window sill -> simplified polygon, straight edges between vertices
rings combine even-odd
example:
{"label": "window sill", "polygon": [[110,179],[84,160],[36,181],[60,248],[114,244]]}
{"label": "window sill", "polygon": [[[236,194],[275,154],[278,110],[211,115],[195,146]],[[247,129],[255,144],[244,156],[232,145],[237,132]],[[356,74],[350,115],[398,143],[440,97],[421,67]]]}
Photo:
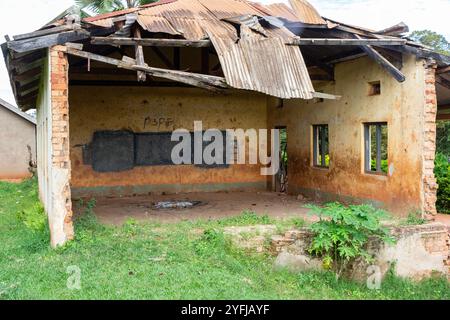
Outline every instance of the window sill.
{"label": "window sill", "polygon": [[330,167],[324,167],[316,166],[312,166],[312,168],[320,171],[330,171]]}
{"label": "window sill", "polygon": [[365,172],[362,173],[366,176],[372,177],[376,177],[381,179],[385,179],[389,178],[389,175],[386,173],[370,172],[365,171]]}

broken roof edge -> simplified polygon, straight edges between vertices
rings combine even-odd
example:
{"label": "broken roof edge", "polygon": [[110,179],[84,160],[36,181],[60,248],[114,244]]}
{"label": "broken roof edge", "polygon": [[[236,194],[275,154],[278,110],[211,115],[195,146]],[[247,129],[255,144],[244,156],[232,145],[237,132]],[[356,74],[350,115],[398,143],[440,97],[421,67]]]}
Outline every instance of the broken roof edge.
{"label": "broken roof edge", "polygon": [[29,115],[21,110],[17,107],[16,107],[4,100],[0,98],[0,106],[4,107],[5,108],[19,116],[24,119],[30,122],[35,125],[37,124],[35,118]]}

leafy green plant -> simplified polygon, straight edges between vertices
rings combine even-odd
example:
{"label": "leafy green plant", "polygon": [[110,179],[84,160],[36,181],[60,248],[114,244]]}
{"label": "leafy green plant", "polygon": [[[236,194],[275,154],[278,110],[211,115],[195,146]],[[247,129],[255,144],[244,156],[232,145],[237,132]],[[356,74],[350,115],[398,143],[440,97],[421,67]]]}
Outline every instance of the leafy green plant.
{"label": "leafy green plant", "polygon": [[314,205],[306,206],[321,219],[310,227],[314,235],[309,251],[312,254],[322,258],[324,269],[335,270],[338,279],[347,266],[353,261],[358,258],[362,258],[368,263],[373,262],[373,256],[367,251],[366,245],[370,237],[378,238],[385,242],[392,243],[395,241],[390,235],[387,228],[382,227],[381,220],[389,217],[385,211],[376,209],[369,205],[357,205],[345,206],[339,203],[329,203],[322,207]]}
{"label": "leafy green plant", "polygon": [[436,157],[435,164],[435,174],[437,181],[438,185],[439,185],[437,193],[437,201],[436,205],[439,212],[444,213],[450,214],[450,165],[447,158],[444,154],[438,153]]}

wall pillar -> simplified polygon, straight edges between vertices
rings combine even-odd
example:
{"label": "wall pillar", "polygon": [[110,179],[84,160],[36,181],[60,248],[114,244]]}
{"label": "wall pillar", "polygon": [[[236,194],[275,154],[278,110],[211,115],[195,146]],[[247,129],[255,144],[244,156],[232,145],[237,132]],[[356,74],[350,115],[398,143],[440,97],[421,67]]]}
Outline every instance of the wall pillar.
{"label": "wall pillar", "polygon": [[424,116],[423,139],[423,150],[422,155],[423,159],[422,176],[422,211],[424,215],[436,215],[437,188],[438,187],[434,173],[436,148],[436,128],[437,106],[436,86],[435,75],[437,66],[434,61],[425,61],[425,101]]}
{"label": "wall pillar", "polygon": [[65,47],[61,46],[56,46],[50,49],[50,74],[51,128],[49,131],[50,135],[51,157],[50,161],[51,169],[51,210],[48,210],[48,214],[51,237],[51,245],[54,247],[62,245],[74,237],[74,230],[72,220],[72,207],[70,183],[71,175],[70,150],[69,137],[69,113],[68,90],[68,60]]}

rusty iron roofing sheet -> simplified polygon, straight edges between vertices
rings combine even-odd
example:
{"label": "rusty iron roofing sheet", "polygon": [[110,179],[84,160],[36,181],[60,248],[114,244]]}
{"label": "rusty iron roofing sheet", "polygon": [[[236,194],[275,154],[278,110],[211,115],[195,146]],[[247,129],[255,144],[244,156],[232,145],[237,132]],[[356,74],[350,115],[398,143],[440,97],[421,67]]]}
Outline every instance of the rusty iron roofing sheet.
{"label": "rusty iron roofing sheet", "polygon": [[299,20],[292,9],[285,4],[283,3],[274,3],[276,4],[272,4],[265,6],[265,8],[269,13],[271,16],[283,18],[287,20],[294,21],[299,21]]}
{"label": "rusty iron roofing sheet", "polygon": [[169,21],[165,18],[161,16],[156,16],[138,15],[137,21],[142,28],[148,31],[156,33],[164,33],[174,35],[181,35],[181,33],[177,31]]}
{"label": "rusty iron roofing sheet", "polygon": [[112,18],[104,18],[106,19],[102,19],[89,22],[90,23],[97,26],[108,28],[113,26],[114,25],[113,20]]}
{"label": "rusty iron roofing sheet", "polygon": [[[249,27],[241,25],[241,38],[237,43],[225,35],[220,36],[208,30],[208,33],[218,53],[224,74],[228,84],[235,88],[255,91],[286,99],[296,98],[311,99],[313,98],[314,89],[301,53],[299,47],[295,46],[287,46],[281,37],[265,37],[252,31]],[[208,25],[204,26],[208,29]]]}
{"label": "rusty iron roofing sheet", "polygon": [[192,40],[194,41],[208,38],[206,33],[201,26],[200,22],[197,19],[193,18],[169,17],[166,18],[178,32],[183,35],[184,38],[188,40]]}
{"label": "rusty iron roofing sheet", "polygon": [[[210,19],[215,17],[210,11],[197,0],[177,0],[160,6],[156,6],[144,9],[139,12],[139,14],[144,15],[158,15],[166,17],[187,18],[208,18]],[[228,2],[230,0],[224,0]]]}
{"label": "rusty iron roofing sheet", "polygon": [[318,12],[308,1],[304,0],[289,0],[290,4],[293,9],[293,11],[300,22],[307,24],[326,24],[326,22],[321,16]]}
{"label": "rusty iron roofing sheet", "polygon": [[241,16],[246,15],[258,15],[260,16],[264,14],[245,0],[196,0],[209,10],[208,11],[212,12],[217,19],[223,19]]}

